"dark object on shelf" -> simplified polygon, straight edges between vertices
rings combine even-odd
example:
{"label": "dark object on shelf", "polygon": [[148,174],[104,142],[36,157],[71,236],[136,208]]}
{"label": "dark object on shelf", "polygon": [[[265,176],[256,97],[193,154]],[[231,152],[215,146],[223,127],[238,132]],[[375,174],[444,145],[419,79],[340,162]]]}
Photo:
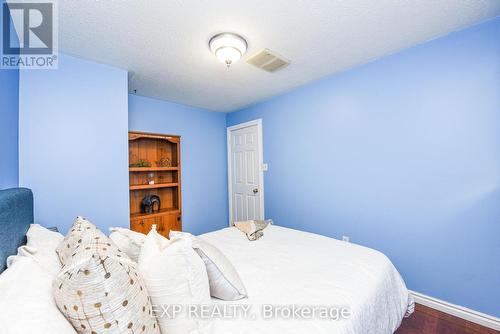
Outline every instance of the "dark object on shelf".
{"label": "dark object on shelf", "polygon": [[130,164],[129,163],[129,167],[151,167],[151,163],[148,160],[144,159],[139,159],[136,163]]}
{"label": "dark object on shelf", "polygon": [[161,204],[159,196],[155,195],[146,195],[141,202],[141,213],[147,213],[151,214],[154,212],[154,208],[155,202],[158,206],[157,210],[159,213],[161,206]]}
{"label": "dark object on shelf", "polygon": [[156,161],[157,166],[160,167],[172,167],[171,160],[168,158],[163,157]]}

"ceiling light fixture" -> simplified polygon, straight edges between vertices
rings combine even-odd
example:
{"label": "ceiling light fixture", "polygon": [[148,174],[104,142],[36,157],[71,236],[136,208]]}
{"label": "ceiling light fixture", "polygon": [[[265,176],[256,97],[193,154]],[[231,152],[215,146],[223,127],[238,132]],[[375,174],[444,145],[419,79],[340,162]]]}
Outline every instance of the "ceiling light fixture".
{"label": "ceiling light fixture", "polygon": [[209,42],[209,47],[213,54],[223,63],[228,67],[238,61],[245,53],[247,49],[247,44],[246,40],[242,37],[236,34],[232,33],[221,33],[212,37]]}

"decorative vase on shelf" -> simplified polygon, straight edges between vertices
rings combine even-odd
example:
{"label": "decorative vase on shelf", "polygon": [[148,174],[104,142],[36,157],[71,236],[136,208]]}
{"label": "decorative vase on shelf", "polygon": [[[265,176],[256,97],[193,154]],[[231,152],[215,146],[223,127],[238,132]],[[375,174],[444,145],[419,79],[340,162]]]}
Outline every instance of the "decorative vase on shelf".
{"label": "decorative vase on shelf", "polygon": [[149,185],[154,185],[155,183],[154,173],[153,172],[149,172],[151,173],[148,173],[147,180]]}

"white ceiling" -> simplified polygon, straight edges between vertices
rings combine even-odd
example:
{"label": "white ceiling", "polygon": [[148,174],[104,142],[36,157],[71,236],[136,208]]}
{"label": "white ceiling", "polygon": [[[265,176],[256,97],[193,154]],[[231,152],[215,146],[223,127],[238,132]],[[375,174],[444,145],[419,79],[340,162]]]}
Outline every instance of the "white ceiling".
{"label": "white ceiling", "polygon": [[[216,111],[232,111],[334,73],[341,71],[487,19],[500,15],[500,0],[258,0],[246,1],[224,0],[59,0],[59,51],[130,70],[129,91],[137,90],[137,94],[172,101]],[[270,48],[292,61],[288,67],[275,73],[268,73],[241,61],[228,69],[210,53],[207,43],[212,35],[225,31],[235,32],[247,38],[249,49],[244,59],[263,48]]]}

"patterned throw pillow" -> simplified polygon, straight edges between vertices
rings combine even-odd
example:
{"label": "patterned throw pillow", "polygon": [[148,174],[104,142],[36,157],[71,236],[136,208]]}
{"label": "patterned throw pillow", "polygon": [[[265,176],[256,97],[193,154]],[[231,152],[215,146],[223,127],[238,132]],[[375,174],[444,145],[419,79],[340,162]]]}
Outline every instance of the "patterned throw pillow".
{"label": "patterned throw pillow", "polygon": [[118,249],[114,243],[92,224],[86,220],[78,218],[68,235],[61,243],[58,253],[64,261],[64,266],[53,282],[53,288],[54,298],[59,309],[70,322],[78,333],[98,334],[102,333],[113,334],[133,333],[138,334],[160,334],[159,328],[153,315],[151,303],[143,280],[138,270],[137,265]]}
{"label": "patterned throw pillow", "polygon": [[95,237],[93,234],[97,234],[101,236],[105,237],[99,229],[93,224],[88,220],[81,216],[77,216],[70,230],[63,240],[56,249],[56,252],[62,265],[75,254],[75,251],[80,247],[83,242],[88,243],[90,238]]}

